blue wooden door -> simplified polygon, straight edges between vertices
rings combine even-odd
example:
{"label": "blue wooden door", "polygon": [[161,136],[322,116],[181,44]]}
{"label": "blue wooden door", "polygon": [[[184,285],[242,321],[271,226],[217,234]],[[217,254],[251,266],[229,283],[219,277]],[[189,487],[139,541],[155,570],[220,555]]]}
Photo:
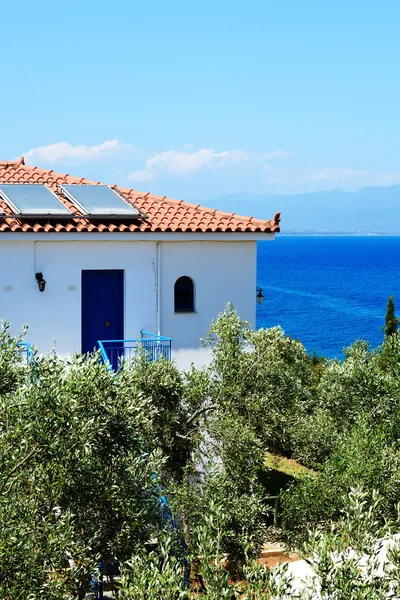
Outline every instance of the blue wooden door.
{"label": "blue wooden door", "polygon": [[[98,340],[122,340],[124,335],[124,329],[123,314],[124,310],[123,293],[123,270],[82,270],[82,353],[92,352],[94,348],[98,348],[97,344]],[[117,368],[118,354],[111,360],[113,368]]]}

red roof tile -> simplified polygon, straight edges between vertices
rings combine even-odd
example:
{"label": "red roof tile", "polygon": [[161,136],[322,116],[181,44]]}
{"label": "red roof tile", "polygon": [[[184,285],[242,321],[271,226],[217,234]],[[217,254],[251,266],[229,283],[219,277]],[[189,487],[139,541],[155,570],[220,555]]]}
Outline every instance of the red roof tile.
{"label": "red roof tile", "polygon": [[[101,184],[89,180],[25,165],[23,157],[18,161],[8,161],[0,162],[0,183],[36,183],[45,184],[55,192],[59,198],[73,213],[70,220],[59,222],[53,218],[48,218],[47,222],[42,219],[37,222],[12,215],[0,218],[0,232],[158,232],[239,232],[270,233],[279,232],[280,213],[276,214],[273,220],[258,220],[251,217],[238,216],[234,213],[227,213],[178,200],[171,199],[116,186],[112,186],[143,214],[142,220],[128,221],[114,219],[110,222],[91,221],[90,218],[81,216],[75,206],[63,195],[59,185],[66,184]],[[6,213],[10,213],[10,208],[0,200],[0,208]]]}

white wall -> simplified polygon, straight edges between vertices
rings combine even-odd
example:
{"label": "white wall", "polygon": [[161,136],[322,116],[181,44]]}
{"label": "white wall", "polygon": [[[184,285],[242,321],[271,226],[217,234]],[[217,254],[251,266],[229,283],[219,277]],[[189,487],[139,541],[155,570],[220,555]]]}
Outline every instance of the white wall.
{"label": "white wall", "polygon": [[[56,350],[62,355],[81,350],[81,270],[86,269],[124,269],[125,319],[125,338],[136,338],[141,328],[156,333],[155,265],[157,258],[156,242],[126,241],[120,242],[108,241],[14,241],[10,238],[0,240],[0,317],[12,322],[13,331],[17,332],[25,322],[30,326],[26,338],[42,352],[48,352],[56,341]],[[243,318],[255,323],[256,242],[224,242],[190,242],[161,243],[161,333],[174,339],[173,348],[197,348],[212,319],[224,308],[227,301],[231,300]],[[192,276],[196,286],[196,314],[175,314],[173,293],[175,280],[182,275]],[[39,293],[34,276],[35,272],[42,272],[47,283],[45,293]]]}
{"label": "white wall", "polygon": [[[231,301],[241,317],[249,321],[255,326],[256,306],[256,242],[195,242],[191,243],[174,243],[162,244],[161,255],[161,333],[174,339],[173,347],[177,349],[187,347],[195,348],[199,346],[199,340],[208,330],[211,322],[225,307],[227,302]],[[174,313],[174,283],[181,276],[190,276],[195,283],[195,313]]]}
{"label": "white wall", "polygon": [[[151,243],[133,242],[60,242],[0,242],[0,259],[2,266],[0,273],[0,316],[12,322],[14,331],[19,329],[23,323],[28,323],[29,331],[26,338],[43,352],[50,351],[55,340],[57,350],[61,355],[81,350],[81,270],[86,269],[124,269],[125,338],[136,338],[140,329],[155,331],[155,281],[153,263],[156,259],[156,245]],[[34,277],[35,272],[42,272],[47,284],[44,292],[40,293]],[[3,288],[11,286],[14,290],[6,292]]]}

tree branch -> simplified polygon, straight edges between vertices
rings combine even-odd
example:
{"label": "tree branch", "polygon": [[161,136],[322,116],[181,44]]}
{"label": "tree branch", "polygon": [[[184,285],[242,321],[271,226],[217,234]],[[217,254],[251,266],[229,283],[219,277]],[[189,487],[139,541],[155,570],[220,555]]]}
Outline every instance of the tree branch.
{"label": "tree branch", "polygon": [[177,437],[184,440],[189,440],[190,442],[191,438],[189,436],[180,434],[179,432],[175,432],[175,437]]}
{"label": "tree branch", "polygon": [[8,480],[13,476],[15,472],[19,470],[32,456],[40,451],[41,450],[35,447],[7,474],[5,478],[4,485],[5,485]]}
{"label": "tree branch", "polygon": [[201,408],[195,411],[191,417],[189,419],[186,424],[186,426],[188,426],[202,414],[209,411],[214,410],[215,410],[219,407],[216,404]]}

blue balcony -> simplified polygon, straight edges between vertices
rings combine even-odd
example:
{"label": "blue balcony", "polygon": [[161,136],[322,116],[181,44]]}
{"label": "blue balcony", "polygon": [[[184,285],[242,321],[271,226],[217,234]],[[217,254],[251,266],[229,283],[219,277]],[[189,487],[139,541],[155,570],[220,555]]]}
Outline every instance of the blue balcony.
{"label": "blue balcony", "polygon": [[139,339],[129,340],[99,340],[98,343],[103,361],[111,369],[116,371],[120,363],[129,363],[139,350],[144,351],[149,361],[153,361],[162,358],[171,360],[172,339],[147,332],[141,330]]}
{"label": "blue balcony", "polygon": [[17,347],[19,352],[22,359],[26,364],[28,366],[34,363],[35,361],[34,353],[31,344],[27,342],[23,341],[19,342],[18,341]]}

